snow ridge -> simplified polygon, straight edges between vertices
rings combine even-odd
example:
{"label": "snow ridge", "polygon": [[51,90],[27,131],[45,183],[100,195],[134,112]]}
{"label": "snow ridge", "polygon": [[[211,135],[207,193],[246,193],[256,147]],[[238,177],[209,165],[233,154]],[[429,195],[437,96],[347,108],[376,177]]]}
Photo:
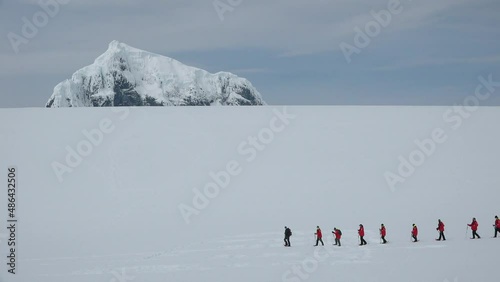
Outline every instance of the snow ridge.
{"label": "snow ridge", "polygon": [[46,105],[50,108],[63,107],[96,107],[119,106],[179,106],[250,105],[266,105],[260,94],[247,79],[241,78],[229,72],[220,72],[213,74],[203,70],[185,65],[174,59],[134,48],[118,41],[112,41],[107,51],[96,59],[94,63],[75,72],[71,78],[58,84]]}

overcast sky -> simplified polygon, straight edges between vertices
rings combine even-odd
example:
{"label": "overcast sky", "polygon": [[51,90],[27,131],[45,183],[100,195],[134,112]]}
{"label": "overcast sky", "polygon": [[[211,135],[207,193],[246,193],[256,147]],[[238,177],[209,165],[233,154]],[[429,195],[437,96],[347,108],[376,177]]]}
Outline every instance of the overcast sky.
{"label": "overcast sky", "polygon": [[[34,0],[0,0],[0,107],[42,107],[51,95],[56,84],[70,77],[77,70],[91,63],[105,51],[112,40],[118,40],[134,47],[174,58],[186,64],[205,69],[211,72],[228,71],[249,79],[269,104],[305,104],[326,105],[359,104],[451,105],[460,103],[469,95],[473,95],[479,82],[478,77],[492,75],[494,81],[500,81],[500,0],[402,0],[398,5],[397,0],[172,0],[145,1],[131,0],[41,0],[41,3],[58,1],[58,7],[51,6],[50,15]],[[500,105],[500,86],[492,97],[480,103],[484,105]],[[367,27],[369,42],[355,41],[361,29],[365,35]],[[27,23],[36,25],[37,32],[24,28]],[[345,46],[351,46],[352,53],[346,57]]]}

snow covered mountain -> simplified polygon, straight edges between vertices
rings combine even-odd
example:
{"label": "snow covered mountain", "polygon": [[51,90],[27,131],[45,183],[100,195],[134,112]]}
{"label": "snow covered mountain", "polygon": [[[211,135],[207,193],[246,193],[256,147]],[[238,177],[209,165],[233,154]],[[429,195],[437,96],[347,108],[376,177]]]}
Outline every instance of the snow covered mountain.
{"label": "snow covered mountain", "polygon": [[134,48],[114,40],[106,52],[97,58],[93,64],[83,68],[74,73],[71,79],[59,83],[45,106],[50,108],[63,107],[96,107],[119,106],[199,106],[222,105],[266,105],[260,94],[248,80],[227,72],[221,72],[213,74],[201,69],[187,66],[173,59]]}

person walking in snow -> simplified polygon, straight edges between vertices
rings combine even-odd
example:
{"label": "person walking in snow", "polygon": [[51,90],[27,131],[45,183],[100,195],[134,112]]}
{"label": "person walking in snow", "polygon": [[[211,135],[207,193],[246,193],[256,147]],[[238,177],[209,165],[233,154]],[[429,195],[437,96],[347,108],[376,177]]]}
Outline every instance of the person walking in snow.
{"label": "person walking in snow", "polygon": [[495,233],[494,238],[497,238],[497,233],[500,233],[500,220],[497,215],[496,217],[495,215],[495,221],[494,225],[493,225],[495,229]]}
{"label": "person walking in snow", "polygon": [[417,242],[418,240],[417,235],[418,237],[418,229],[416,225],[417,224],[413,224],[413,228],[411,232],[412,237],[414,241],[412,242]]}
{"label": "person walking in snow", "polygon": [[476,235],[479,240],[481,238],[477,232],[478,228],[478,223],[476,219],[477,218],[473,218],[472,223],[467,225],[470,226],[472,231],[473,238],[470,239],[476,239]]}
{"label": "person walking in snow", "polygon": [[368,244],[367,243],[364,238],[365,234],[363,225],[361,224],[359,225],[358,234],[360,238],[360,246],[364,245]]}
{"label": "person walking in snow", "polygon": [[285,245],[286,247],[290,247],[291,246],[290,242],[290,238],[292,235],[291,229],[289,227],[285,226],[285,230],[284,234],[285,238],[284,239]]}
{"label": "person walking in snow", "polygon": [[342,233],[340,229],[334,228],[334,231],[331,232],[334,234],[335,238],[335,244],[333,245],[336,245],[340,247],[341,245],[340,238],[341,240]]}
{"label": "person walking in snow", "polygon": [[322,234],[321,230],[319,226],[317,226],[317,228],[316,233],[314,233],[316,236],[316,245],[314,246],[318,246],[319,242],[321,242],[324,247],[324,244],[322,238]]}
{"label": "person walking in snow", "polygon": [[386,236],[386,228],[383,223],[382,225],[381,223],[381,228],[379,229],[382,241],[383,241],[382,244],[386,244],[387,242],[385,238]]}
{"label": "person walking in snow", "polygon": [[443,222],[439,219],[438,220],[438,227],[435,229],[439,231],[439,239],[435,239],[438,241],[442,241],[441,240],[445,241],[446,239],[444,234],[445,226]]}

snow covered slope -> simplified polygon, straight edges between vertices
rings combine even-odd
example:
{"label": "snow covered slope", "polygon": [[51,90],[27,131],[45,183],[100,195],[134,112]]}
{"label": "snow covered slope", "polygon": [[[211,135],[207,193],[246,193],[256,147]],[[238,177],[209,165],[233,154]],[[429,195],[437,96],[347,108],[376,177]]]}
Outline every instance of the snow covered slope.
{"label": "snow covered slope", "polygon": [[[442,118],[450,109],[443,107],[302,107],[277,108],[267,107],[215,107],[32,109],[0,109],[0,186],[0,223],[7,227],[7,167],[17,166],[17,275],[8,274],[7,228],[0,229],[0,281],[79,282],[242,281],[308,281],[459,282],[494,281],[498,275],[497,257],[500,250],[500,239],[493,239],[493,216],[500,213],[499,133],[500,108],[480,108],[462,120]],[[413,170],[405,168],[403,179],[391,187],[386,180],[387,171],[397,174],[404,160],[417,163]],[[468,240],[466,225],[474,217],[478,218],[481,240]],[[435,242],[437,219],[442,219],[446,226],[447,242]],[[331,231],[334,227],[342,228],[344,234],[342,248],[333,247]],[[358,247],[356,229],[361,222],[366,227],[368,246]],[[320,225],[325,236],[325,247],[312,247],[316,225]],[[389,245],[379,245],[378,228],[382,222],[387,226]],[[285,224],[293,229],[292,248],[282,247]],[[410,243],[410,229],[414,222],[420,227],[420,243]]]}
{"label": "snow covered slope", "polygon": [[95,60],[94,64],[86,67],[73,74],[72,78],[61,83],[56,86],[52,95],[45,107],[92,107],[115,106],[197,106],[220,105],[261,105],[265,104],[260,94],[249,81],[227,72],[212,74],[200,69],[187,66],[173,59],[134,48],[119,42],[113,41],[106,52]]}

